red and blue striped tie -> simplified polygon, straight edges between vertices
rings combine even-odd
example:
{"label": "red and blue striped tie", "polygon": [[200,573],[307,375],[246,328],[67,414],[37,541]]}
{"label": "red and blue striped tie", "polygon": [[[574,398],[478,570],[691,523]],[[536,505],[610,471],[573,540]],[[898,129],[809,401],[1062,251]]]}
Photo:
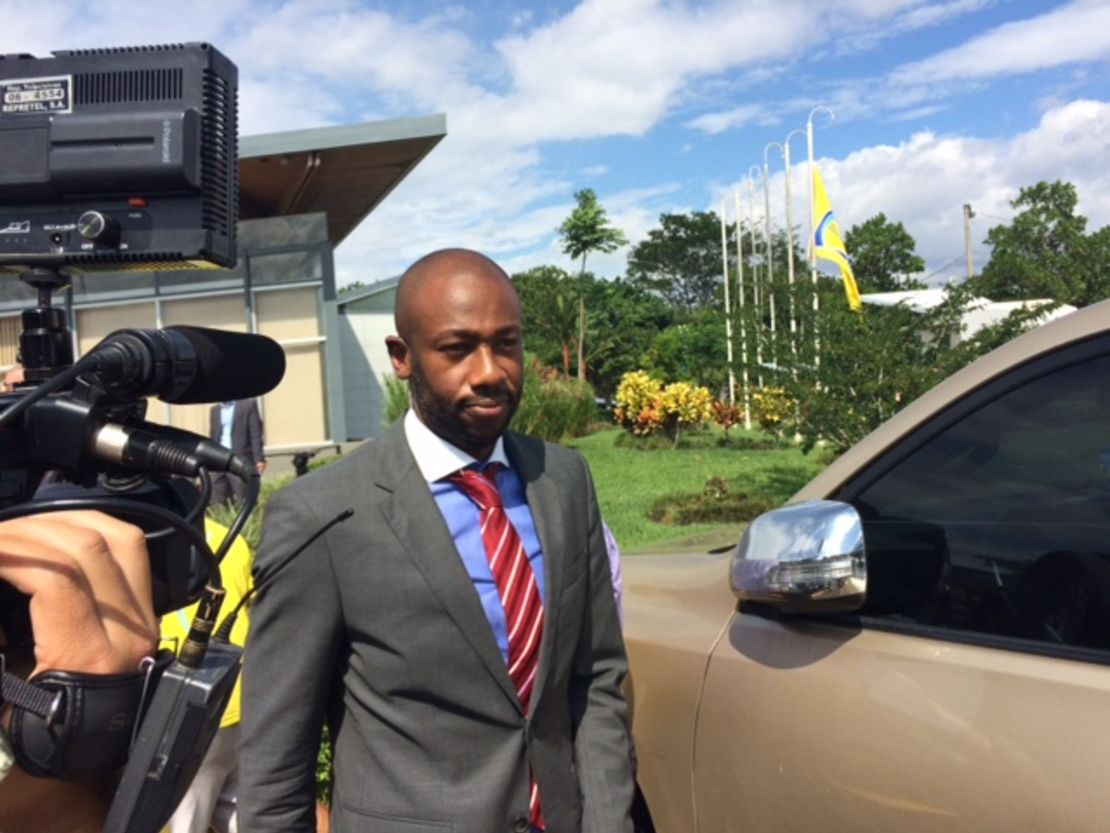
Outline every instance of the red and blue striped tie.
{"label": "red and blue striped tie", "polygon": [[[544,616],[542,599],[523,544],[504,509],[495,479],[499,464],[493,462],[482,470],[464,469],[449,478],[477,505],[483,543],[505,615],[508,632],[508,671],[517,693],[522,710],[527,714],[537,671]],[[535,776],[530,774],[530,815],[532,825],[542,831],[544,826]]]}

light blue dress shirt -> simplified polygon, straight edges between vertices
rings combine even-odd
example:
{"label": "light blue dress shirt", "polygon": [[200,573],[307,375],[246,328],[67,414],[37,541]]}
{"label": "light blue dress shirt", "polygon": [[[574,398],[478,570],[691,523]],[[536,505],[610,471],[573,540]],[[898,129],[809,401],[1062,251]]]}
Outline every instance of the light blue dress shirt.
{"label": "light blue dress shirt", "polygon": [[232,438],[231,440],[233,416],[235,401],[221,403],[220,408],[221,432],[220,444],[226,448],[231,448]]}
{"label": "light blue dress shirt", "polygon": [[456,486],[444,478],[463,468],[479,463],[498,462],[502,464],[496,479],[506,513],[522,542],[534,574],[541,599],[545,599],[543,556],[531,511],[527,503],[522,482],[510,464],[500,437],[488,461],[479,461],[438,437],[410,409],[403,420],[408,444],[446,522],[467,572],[474,586],[503,657],[508,664],[508,637],[504,611],[489,565],[479,526],[479,510],[475,503]]}

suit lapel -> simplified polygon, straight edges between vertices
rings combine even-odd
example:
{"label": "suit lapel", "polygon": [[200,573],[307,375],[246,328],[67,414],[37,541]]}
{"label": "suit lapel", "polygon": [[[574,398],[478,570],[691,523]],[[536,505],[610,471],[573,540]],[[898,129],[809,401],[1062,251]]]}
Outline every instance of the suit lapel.
{"label": "suit lapel", "polygon": [[543,443],[511,433],[505,433],[506,449],[514,468],[524,484],[526,496],[543,553],[545,594],[543,635],[535,688],[537,695],[542,695],[549,667],[552,663],[561,605],[561,592],[564,582],[567,543],[563,519],[562,495],[558,485],[546,470]]}
{"label": "suit lapel", "polygon": [[382,460],[375,472],[378,485],[392,494],[380,505],[385,520],[434,593],[495,680],[512,702],[517,703],[516,693],[480,601],[440,511],[408,447],[400,420],[380,441]]}

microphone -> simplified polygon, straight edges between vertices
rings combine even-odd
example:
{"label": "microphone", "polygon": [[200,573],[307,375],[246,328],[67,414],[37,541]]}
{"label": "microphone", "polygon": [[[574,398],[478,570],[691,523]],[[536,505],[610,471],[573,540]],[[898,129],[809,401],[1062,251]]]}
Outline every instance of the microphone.
{"label": "microphone", "polygon": [[154,396],[168,403],[187,404],[227,401],[250,398],[269,392],[279,384],[285,372],[285,354],[279,344],[265,336],[186,326],[176,326],[158,330],[129,329],[116,331],[105,338],[85,357],[97,378],[111,393],[122,398]]}

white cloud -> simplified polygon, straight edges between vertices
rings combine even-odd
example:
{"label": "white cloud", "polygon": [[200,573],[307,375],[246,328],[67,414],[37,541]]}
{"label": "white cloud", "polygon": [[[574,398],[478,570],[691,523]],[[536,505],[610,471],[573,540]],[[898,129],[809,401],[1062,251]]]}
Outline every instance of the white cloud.
{"label": "white cloud", "polygon": [[1042,69],[1087,61],[1104,60],[1110,56],[1110,5],[1102,0],[1079,0],[1047,13],[1020,21],[1009,22],[953,48],[934,55],[924,60],[904,66],[894,72],[891,79],[893,85],[914,84],[932,84],[949,81],[964,81],[1025,73]]}
{"label": "white cloud", "polygon": [[763,107],[756,105],[743,105],[728,111],[709,113],[687,121],[685,126],[713,135],[730,130],[742,128],[746,125],[759,122],[764,116],[765,111]]}
{"label": "white cloud", "polygon": [[[638,188],[598,192],[610,215],[634,242],[642,238],[664,211],[688,211],[699,193],[717,200],[721,185],[676,181],[664,158],[644,150],[672,120],[702,134],[683,161],[706,151],[714,134],[798,122],[817,103],[834,108],[838,127],[879,115],[888,122],[923,118],[953,104],[951,90],[1044,66],[1104,60],[1110,55],[1110,3],[1085,0],[991,30],[956,47],[883,76],[879,61],[868,79],[840,77],[793,92],[786,71],[806,62],[820,76],[821,54],[849,42],[857,52],[898,34],[943,24],[996,0],[848,0],[832,5],[803,0],[769,2],[633,0],[585,0],[566,11],[536,8],[494,11],[455,5],[433,14],[345,0],[198,0],[168,4],[110,0],[96,4],[0,0],[0,53],[205,39],[228,53],[241,69],[241,123],[247,133],[433,112],[447,112],[449,135],[337,251],[340,282],[384,278],[438,245],[468,245],[488,251],[514,268],[550,261],[568,266],[553,232],[571,210],[570,194],[586,180],[620,167],[600,152],[564,165],[556,161],[561,142],[633,136],[644,162]],[[897,144],[869,147],[825,164],[830,193],[845,228],[881,210],[906,224],[932,265],[962,254],[962,203],[971,202],[978,212],[976,240],[985,236],[988,214],[1006,217],[1018,186],[1044,179],[1071,179],[1094,226],[1110,221],[1110,187],[1097,162],[1107,156],[1107,103],[1071,101],[1077,94],[1066,86],[1033,96],[1045,109],[1039,126],[1009,140],[920,133]],[[590,260],[599,274],[623,273],[623,252]],[[804,224],[805,183],[800,166],[795,172],[796,218]],[[771,186],[782,192],[781,172]]]}
{"label": "white cloud", "polygon": [[[990,139],[919,132],[898,145],[879,145],[858,150],[841,159],[817,159],[831,201],[843,232],[882,211],[891,222],[902,222],[917,243],[918,253],[927,261],[927,273],[937,272],[933,281],[964,275],[963,203],[969,203],[977,214],[972,226],[975,267],[982,268],[990,254],[983,241],[990,227],[1009,222],[1014,214],[1009,202],[1017,197],[1019,189],[1043,180],[1063,180],[1075,183],[1080,197],[1079,212],[1088,217],[1090,231],[1110,224],[1110,172],[1095,162],[1110,153],[1110,101],[1075,101],[1045,113],[1035,128],[1007,139]],[[808,232],[806,165],[793,167],[794,219],[803,236]],[[784,225],[784,183],[781,171],[770,177],[774,224]],[[748,217],[746,181],[730,185],[727,190],[739,187],[743,195],[742,216]],[[756,217],[762,218],[762,184],[757,194]]]}
{"label": "white cloud", "polygon": [[653,126],[677,103],[684,85],[692,79],[773,58],[784,58],[816,36],[801,3],[785,1],[778,5],[718,3],[693,10],[666,6],[653,0],[586,0],[564,17],[525,34],[505,37],[495,45],[512,80],[510,94],[489,102],[482,114],[483,121],[499,123],[508,134],[523,142],[614,135],[640,135]]}

